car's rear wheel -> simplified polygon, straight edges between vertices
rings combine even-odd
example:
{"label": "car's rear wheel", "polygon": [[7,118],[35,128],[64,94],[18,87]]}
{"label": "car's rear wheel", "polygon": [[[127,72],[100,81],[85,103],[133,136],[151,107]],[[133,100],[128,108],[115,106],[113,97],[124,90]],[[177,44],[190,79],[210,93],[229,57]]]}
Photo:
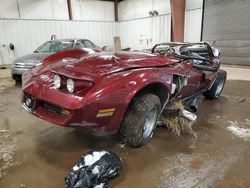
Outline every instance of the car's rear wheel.
{"label": "car's rear wheel", "polygon": [[227,75],[226,71],[222,70],[219,70],[218,73],[218,75],[215,81],[210,89],[206,91],[203,95],[208,99],[213,99],[218,98],[223,90],[224,86],[226,81]]}
{"label": "car's rear wheel", "polygon": [[139,147],[145,145],[152,137],[158,120],[159,114],[161,110],[161,103],[159,97],[153,94],[149,93],[140,96],[135,99],[129,107],[126,113],[122,123],[121,129],[121,133],[123,137],[124,142],[129,146],[134,147]]}

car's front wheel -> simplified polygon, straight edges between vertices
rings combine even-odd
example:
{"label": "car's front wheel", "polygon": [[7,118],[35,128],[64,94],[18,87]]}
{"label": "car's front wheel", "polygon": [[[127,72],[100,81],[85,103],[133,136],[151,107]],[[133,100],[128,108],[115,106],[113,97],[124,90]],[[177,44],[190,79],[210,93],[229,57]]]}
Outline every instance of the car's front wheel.
{"label": "car's front wheel", "polygon": [[142,95],[135,99],[129,107],[126,113],[122,123],[121,129],[121,133],[123,137],[125,144],[126,144],[132,147],[139,147],[144,145],[151,139],[156,126],[160,111],[161,111],[161,103],[159,97],[153,94],[149,93],[147,94]]}

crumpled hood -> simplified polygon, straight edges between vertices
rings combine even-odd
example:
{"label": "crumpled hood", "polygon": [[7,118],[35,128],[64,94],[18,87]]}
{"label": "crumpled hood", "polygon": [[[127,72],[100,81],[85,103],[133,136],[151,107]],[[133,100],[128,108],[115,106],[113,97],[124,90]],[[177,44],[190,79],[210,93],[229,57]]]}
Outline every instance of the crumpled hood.
{"label": "crumpled hood", "polygon": [[136,52],[136,53],[127,52],[105,53],[97,53],[84,57],[79,60],[74,61],[69,63],[61,62],[61,66],[56,66],[51,70],[56,73],[74,77],[85,75],[92,77],[97,77],[106,75],[125,70],[141,68],[159,67],[168,65],[173,64],[179,61],[179,60],[167,57],[160,57],[156,55],[145,53],[140,53]]}
{"label": "crumpled hood", "polygon": [[50,55],[52,54],[50,53],[33,53],[31,54],[30,54],[20,57],[16,59],[15,58],[15,63],[21,63],[30,64],[34,64],[34,65],[39,63],[44,59]]}

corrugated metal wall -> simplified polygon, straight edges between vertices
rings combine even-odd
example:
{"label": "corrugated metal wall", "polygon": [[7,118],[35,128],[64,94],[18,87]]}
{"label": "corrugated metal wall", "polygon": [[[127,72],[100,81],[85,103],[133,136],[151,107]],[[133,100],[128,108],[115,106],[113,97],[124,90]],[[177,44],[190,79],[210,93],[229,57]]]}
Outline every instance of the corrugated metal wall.
{"label": "corrugated metal wall", "polygon": [[73,20],[81,20],[100,21],[114,21],[114,2],[105,1],[89,0],[71,0],[72,4],[72,8]]}
{"label": "corrugated metal wall", "polygon": [[157,43],[165,42],[170,41],[171,33],[171,16],[172,15],[168,14],[167,15],[163,15],[154,17],[144,18],[127,21],[124,21],[120,22],[120,24],[118,28],[118,32],[121,38],[121,44],[122,48],[131,47],[132,49],[136,49],[139,50],[152,48],[153,45]]}
{"label": "corrugated metal wall", "polygon": [[250,7],[250,1],[248,0],[221,1],[215,0],[206,0],[205,3],[203,35],[203,40],[212,41],[216,40],[216,46],[221,48],[222,63],[231,64],[250,65],[250,21],[249,17]]}
{"label": "corrugated metal wall", "polygon": [[186,0],[185,17],[185,28],[184,37],[184,41],[189,42],[199,42],[201,37],[201,32],[202,14],[202,9],[203,1],[201,0]]}
{"label": "corrugated metal wall", "polygon": [[[65,20],[69,19],[68,15],[68,11],[67,0],[2,0],[0,7],[0,18],[24,19],[36,19]],[[114,21],[114,2],[95,0],[71,0],[72,6],[73,20],[80,20],[101,21]]]}
{"label": "corrugated metal wall", "polygon": [[[86,38],[91,40],[98,45],[102,47],[102,46],[107,45],[113,47],[113,37],[117,35],[117,23],[113,22],[100,22],[78,21],[56,21],[34,20],[26,20],[4,19],[0,19],[0,46],[2,63],[11,63],[11,61],[8,57],[9,52],[7,46],[9,43],[13,43],[16,48],[16,56],[21,56],[33,52],[36,48],[49,39],[52,34],[56,34],[58,38],[74,38],[72,37],[81,38]],[[11,57],[13,54],[9,56]]]}

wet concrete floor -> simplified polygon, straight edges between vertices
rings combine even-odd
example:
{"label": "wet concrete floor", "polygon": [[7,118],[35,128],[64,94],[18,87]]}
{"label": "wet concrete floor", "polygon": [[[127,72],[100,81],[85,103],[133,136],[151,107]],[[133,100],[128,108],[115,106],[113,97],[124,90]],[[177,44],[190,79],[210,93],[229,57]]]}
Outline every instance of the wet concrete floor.
{"label": "wet concrete floor", "polygon": [[20,96],[21,88],[8,79],[0,79],[0,86],[0,188],[8,188],[27,187],[32,188],[36,187],[43,188],[55,188],[64,187],[64,178],[67,172],[69,172],[81,155],[93,149],[106,149],[111,150],[118,154],[122,159],[124,168],[122,174],[111,183],[110,187],[127,188],[142,188],[195,187],[220,187],[224,188],[250,187],[250,141],[234,136],[227,128],[230,124],[234,123],[246,128],[250,128],[250,82],[244,81],[228,81],[222,95],[219,99],[210,101],[206,100],[202,101],[199,107],[198,119],[194,127],[197,134],[196,138],[190,135],[184,135],[178,138],[172,134],[165,128],[158,128],[151,142],[145,146],[137,149],[126,148],[120,145],[118,136],[106,138],[97,138],[70,128],[65,128],[53,125],[35,117],[23,110],[20,104]]}

